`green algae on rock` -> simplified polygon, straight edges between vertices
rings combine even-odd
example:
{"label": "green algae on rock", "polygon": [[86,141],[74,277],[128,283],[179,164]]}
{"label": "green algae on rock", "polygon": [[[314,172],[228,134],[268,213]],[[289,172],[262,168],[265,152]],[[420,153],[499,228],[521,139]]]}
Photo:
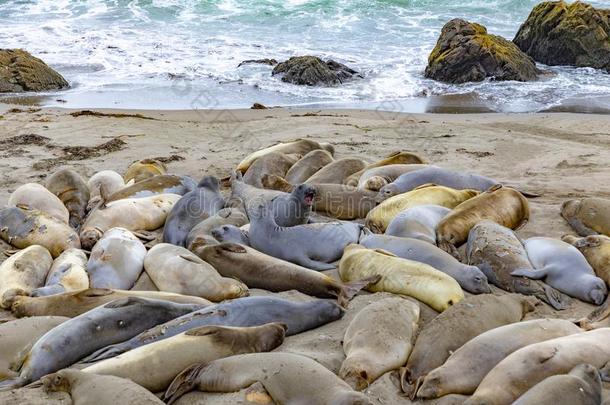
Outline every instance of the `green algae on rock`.
{"label": "green algae on rock", "polygon": [[62,76],[47,65],[43,61],[20,49],[0,49],[0,93],[5,92],[12,92],[41,91],[56,90],[68,87],[68,83]]}

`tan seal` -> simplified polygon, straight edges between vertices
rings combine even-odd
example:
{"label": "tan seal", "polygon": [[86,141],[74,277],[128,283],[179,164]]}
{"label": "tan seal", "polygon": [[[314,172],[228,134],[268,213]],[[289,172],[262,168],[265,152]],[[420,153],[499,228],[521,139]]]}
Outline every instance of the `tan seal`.
{"label": "tan seal", "polygon": [[39,296],[56,294],[68,291],[77,291],[85,289],[89,287],[89,277],[86,269],[88,260],[85,252],[80,249],[68,249],[61,254],[53,263],[47,275],[44,286],[32,291],[31,296]]}
{"label": "tan seal", "polygon": [[346,178],[356,172],[363,169],[367,166],[367,162],[359,158],[344,158],[335,160],[322,168],[306,180],[305,183],[312,184],[323,184],[328,183],[343,184]]}
{"label": "tan seal", "polygon": [[111,195],[125,187],[125,183],[123,177],[115,171],[109,170],[103,170],[93,175],[89,180],[87,184],[89,189],[90,195],[89,201],[87,205],[87,210],[90,211],[92,210],[102,203]]}
{"label": "tan seal", "polygon": [[158,175],[163,175],[167,173],[167,169],[165,164],[155,159],[142,159],[131,164],[126,171],[123,177],[125,183],[132,181],[136,183]]}
{"label": "tan seal", "polygon": [[333,154],[334,150],[331,145],[318,143],[318,142],[307,139],[299,139],[289,142],[282,142],[277,144],[257,151],[249,155],[239,163],[235,170],[245,174],[254,161],[261,157],[274,152],[282,153],[288,155],[292,154],[304,156],[305,155],[313,150],[324,149]]}
{"label": "tan seal", "polygon": [[289,169],[285,176],[286,181],[292,184],[299,184],[304,182],[322,168],[332,162],[333,160],[332,154],[325,150],[317,149],[306,154]]}
{"label": "tan seal", "polygon": [[90,196],[87,184],[81,176],[72,169],[61,169],[49,177],[46,182],[46,188],[60,199],[68,210],[70,215],[69,223],[73,228],[78,229],[85,219]]}
{"label": "tan seal", "polygon": [[373,191],[379,191],[384,186],[391,183],[403,174],[423,169],[432,166],[425,164],[393,164],[384,166],[372,168],[365,171],[361,175],[357,184],[358,188],[367,189]]}
{"label": "tan seal", "polygon": [[610,237],[603,235],[592,235],[580,238],[569,235],[564,235],[561,240],[574,246],[584,255],[588,262],[595,271],[596,275],[610,285]]}
{"label": "tan seal", "polygon": [[106,204],[111,202],[124,199],[148,197],[161,194],[174,194],[183,195],[195,189],[197,185],[193,179],[187,176],[167,175],[159,175],[142,180],[137,183],[129,185],[118,190],[111,194],[104,192],[103,199]]}
{"label": "tan seal", "polygon": [[53,263],[53,259],[47,249],[38,245],[33,245],[19,252],[5,260],[0,266],[0,307],[5,308],[10,308],[15,297],[19,295],[28,295],[35,289],[43,286],[48,272]]}
{"label": "tan seal", "polygon": [[561,210],[562,215],[576,232],[581,236],[585,236],[599,234],[610,236],[610,200],[599,198],[584,198],[580,200],[570,200],[563,203]]}
{"label": "tan seal", "polygon": [[192,228],[187,237],[186,242],[187,249],[198,255],[199,250],[210,244],[214,244],[217,242],[212,235],[212,230],[224,225],[233,225],[239,227],[246,225],[249,221],[247,215],[239,208],[230,207],[228,208],[224,208],[214,215],[204,220]]}
{"label": "tan seal", "polygon": [[7,206],[24,206],[41,211],[58,220],[67,224],[71,215],[61,200],[42,185],[34,183],[27,183],[17,188],[10,196],[8,202]]}
{"label": "tan seal", "polygon": [[268,174],[284,177],[292,165],[296,163],[298,159],[291,155],[276,152],[272,152],[256,160],[250,167],[243,177],[243,181],[247,184],[260,188],[264,188],[261,182],[263,175]]}
{"label": "tan seal", "polygon": [[413,153],[405,151],[396,151],[389,155],[385,158],[371,164],[369,164],[359,171],[354,173],[345,179],[345,185],[357,186],[361,177],[364,172],[375,168],[392,165],[407,164],[421,164],[425,163],[424,159]]}

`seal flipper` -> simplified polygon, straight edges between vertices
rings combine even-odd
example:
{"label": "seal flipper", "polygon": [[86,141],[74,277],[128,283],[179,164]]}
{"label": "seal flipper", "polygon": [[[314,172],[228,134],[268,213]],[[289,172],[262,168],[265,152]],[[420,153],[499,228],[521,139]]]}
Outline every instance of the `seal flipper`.
{"label": "seal flipper", "polygon": [[342,308],[347,308],[349,301],[362,289],[377,283],[382,279],[381,275],[376,275],[360,280],[343,284],[340,290],[338,297],[338,303]]}
{"label": "seal flipper", "polygon": [[79,363],[83,364],[92,363],[103,360],[115,357],[132,349],[126,344],[127,342],[107,346],[101,349],[82,359]]}
{"label": "seal flipper", "polygon": [[307,257],[303,259],[302,259],[301,263],[297,263],[307,268],[318,271],[323,271],[335,269],[336,267],[335,265],[323,262],[313,260]]}
{"label": "seal flipper", "polygon": [[610,382],[610,361],[603,366],[603,367],[599,369],[599,375],[602,381],[606,382]]}
{"label": "seal flipper", "polygon": [[598,233],[592,229],[588,227],[579,219],[575,217],[571,217],[567,218],[564,215],[564,217],[568,223],[574,230],[577,234],[583,237],[594,235],[598,235]]}
{"label": "seal flipper", "polygon": [[0,392],[2,391],[6,391],[22,387],[27,384],[27,382],[24,378],[20,377],[17,377],[12,379],[6,380],[0,382]]}
{"label": "seal flipper", "polygon": [[195,388],[197,384],[197,380],[201,372],[202,372],[209,367],[209,363],[202,363],[198,364],[195,364],[187,368],[178,375],[172,382],[163,396],[163,401],[170,405],[178,399]]}
{"label": "seal flipper", "polygon": [[546,277],[548,272],[548,270],[543,269],[537,270],[527,269],[523,268],[525,269],[518,269],[510,273],[513,276],[520,276],[530,278],[528,279],[540,280]]}
{"label": "seal flipper", "polygon": [[564,294],[552,287],[547,284],[544,284],[544,295],[537,297],[547,303],[557,310],[563,310],[567,309],[570,304],[571,300],[566,294]]}

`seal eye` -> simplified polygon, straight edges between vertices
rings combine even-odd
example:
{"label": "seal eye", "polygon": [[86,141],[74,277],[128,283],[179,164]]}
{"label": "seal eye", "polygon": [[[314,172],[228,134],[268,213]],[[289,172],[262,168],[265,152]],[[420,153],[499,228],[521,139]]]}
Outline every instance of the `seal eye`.
{"label": "seal eye", "polygon": [[125,326],[125,322],[123,320],[119,320],[118,322],[118,326],[121,327],[121,328]]}

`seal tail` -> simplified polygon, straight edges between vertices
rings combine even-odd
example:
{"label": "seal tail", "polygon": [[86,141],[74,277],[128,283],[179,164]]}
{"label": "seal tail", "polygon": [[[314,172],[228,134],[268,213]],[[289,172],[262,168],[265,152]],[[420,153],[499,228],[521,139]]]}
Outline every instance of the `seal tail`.
{"label": "seal tail", "polygon": [[168,388],[164,395],[163,400],[169,405],[173,403],[182,396],[194,389],[197,383],[196,381],[201,372],[202,372],[208,367],[209,363],[198,363],[190,366],[177,375]]}
{"label": "seal tail", "polygon": [[423,381],[423,377],[419,377],[413,384],[411,381],[411,372],[408,367],[404,367],[400,369],[400,383],[401,389],[404,393],[406,395],[413,401],[415,398],[417,392]]}
{"label": "seal tail", "polygon": [[342,308],[347,308],[350,300],[361,290],[379,282],[381,278],[381,275],[375,275],[370,277],[352,282],[343,284],[339,292],[338,299],[338,303]]}
{"label": "seal tail", "polygon": [[2,391],[6,391],[14,389],[23,387],[27,382],[26,380],[21,377],[17,377],[12,379],[6,380],[0,382],[0,392]]}
{"label": "seal tail", "polygon": [[114,344],[116,345],[111,345],[101,349],[82,359],[79,363],[91,363],[115,357],[131,349],[127,346],[123,346],[120,344]]}

